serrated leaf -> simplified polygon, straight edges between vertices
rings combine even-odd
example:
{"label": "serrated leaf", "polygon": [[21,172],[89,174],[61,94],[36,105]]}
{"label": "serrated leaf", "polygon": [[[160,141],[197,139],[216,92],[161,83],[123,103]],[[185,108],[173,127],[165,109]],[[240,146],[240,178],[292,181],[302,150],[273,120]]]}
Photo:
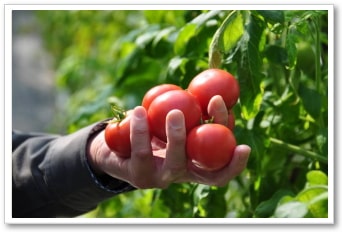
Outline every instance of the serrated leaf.
{"label": "serrated leaf", "polygon": [[243,118],[248,119],[254,118],[259,111],[261,105],[263,93],[264,92],[262,80],[263,80],[263,76],[261,72],[262,61],[259,49],[262,34],[265,27],[264,23],[258,18],[252,15],[250,17],[249,23],[247,26],[244,34],[240,41],[240,53],[238,65],[238,78],[240,86],[240,98],[242,114]]}
{"label": "serrated leaf", "polygon": [[288,67],[289,69],[293,69],[295,67],[297,60],[297,53],[296,42],[296,38],[294,34],[292,33],[288,33],[286,37],[286,42],[285,47],[287,52],[288,62]]}
{"label": "serrated leaf", "polygon": [[243,26],[243,19],[242,14],[236,11],[232,11],[226,18],[218,29],[215,33],[210,45],[209,52],[209,67],[214,68],[219,68],[221,61],[221,53],[228,53],[232,48],[236,46],[237,43],[243,34],[244,29]]}

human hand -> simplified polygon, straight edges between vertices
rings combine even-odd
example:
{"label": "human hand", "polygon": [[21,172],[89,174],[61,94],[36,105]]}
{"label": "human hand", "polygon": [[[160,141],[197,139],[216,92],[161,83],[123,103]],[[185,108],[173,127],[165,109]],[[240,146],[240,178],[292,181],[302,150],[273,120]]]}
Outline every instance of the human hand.
{"label": "human hand", "polygon": [[[233,158],[229,165],[217,171],[208,172],[195,166],[187,158],[185,150],[186,136],[183,113],[178,110],[173,110],[168,113],[166,120],[167,143],[165,144],[155,139],[152,139],[152,145],[148,128],[148,123],[146,110],[143,107],[139,106],[132,111],[131,128],[131,157],[127,159],[120,158],[110,151],[105,142],[104,137],[104,132],[99,133],[93,140],[89,147],[88,157],[90,164],[97,173],[107,173],[115,178],[123,180],[138,188],[144,189],[149,188],[166,188],[172,183],[192,182],[217,186],[224,186],[232,179],[243,171],[247,163],[251,149],[246,145],[238,145],[235,150]],[[216,96],[211,99],[208,108],[209,115],[214,117],[214,122],[227,125],[228,121],[228,113],[221,96]]]}

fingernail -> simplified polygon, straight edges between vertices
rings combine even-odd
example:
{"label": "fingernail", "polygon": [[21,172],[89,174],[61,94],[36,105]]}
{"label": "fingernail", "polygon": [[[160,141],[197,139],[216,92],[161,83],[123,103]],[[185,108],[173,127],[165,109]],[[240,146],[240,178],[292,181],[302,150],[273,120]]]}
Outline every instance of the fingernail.
{"label": "fingernail", "polygon": [[135,118],[141,120],[139,119],[144,119],[146,117],[146,113],[144,108],[143,107],[139,107],[139,106],[135,108],[134,111],[134,116]]}
{"label": "fingernail", "polygon": [[248,159],[251,152],[251,148],[249,146],[245,145],[240,145],[241,150],[242,152],[240,153],[242,153],[239,157],[239,162],[241,163],[245,163]]}
{"label": "fingernail", "polygon": [[183,124],[182,120],[182,116],[180,110],[178,113],[175,109],[175,111],[169,113],[168,118],[168,123],[173,129],[177,129],[182,128]]}

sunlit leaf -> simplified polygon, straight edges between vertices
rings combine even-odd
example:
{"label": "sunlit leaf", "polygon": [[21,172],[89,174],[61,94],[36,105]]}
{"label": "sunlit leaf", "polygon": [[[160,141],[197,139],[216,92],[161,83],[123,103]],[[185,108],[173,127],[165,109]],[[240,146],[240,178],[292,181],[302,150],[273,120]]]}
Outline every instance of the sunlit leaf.
{"label": "sunlit leaf", "polygon": [[303,218],[308,212],[308,210],[307,205],[301,202],[295,201],[291,201],[289,202],[284,204],[278,207],[275,212],[274,217],[281,218]]}
{"label": "sunlit leaf", "polygon": [[226,18],[221,25],[217,30],[211,42],[209,50],[209,67],[214,68],[220,68],[221,60],[222,58],[220,53],[224,54],[229,52],[237,43],[243,34],[243,18],[241,12],[232,11]]}
{"label": "sunlit leaf", "polygon": [[307,173],[307,182],[311,185],[327,185],[328,183],[328,179],[327,175],[323,172],[318,170],[313,170]]}

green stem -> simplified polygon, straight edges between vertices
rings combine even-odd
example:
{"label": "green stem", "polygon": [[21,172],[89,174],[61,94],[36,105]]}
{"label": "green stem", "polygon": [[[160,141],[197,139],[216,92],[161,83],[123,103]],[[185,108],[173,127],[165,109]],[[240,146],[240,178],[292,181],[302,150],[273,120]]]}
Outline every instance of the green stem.
{"label": "green stem", "polygon": [[321,56],[321,52],[320,33],[320,19],[319,17],[315,17],[313,20],[313,22],[315,26],[315,33],[316,31],[315,40],[315,52],[316,50],[315,59],[315,68],[316,78],[315,76],[316,82],[316,89],[319,93],[320,92],[320,88],[321,72],[320,60]]}
{"label": "green stem", "polygon": [[[320,89],[321,75],[321,64],[320,66],[321,60],[321,45],[320,32],[321,34],[320,27],[321,23],[320,22],[320,18],[321,17],[317,16],[313,19],[313,23],[315,27],[315,33],[316,31],[315,38],[315,53],[316,51],[315,58],[315,71],[316,91],[319,93],[321,93]],[[322,117],[322,115],[320,115],[318,119],[318,121],[320,128],[323,128],[324,127],[324,123]]]}
{"label": "green stem", "polygon": [[327,164],[328,161],[327,158],[321,155],[311,151],[305,150],[302,148],[298,146],[284,142],[284,141],[274,138],[270,138],[270,141],[276,145],[277,145],[291,151],[309,158],[312,158],[324,163]]}

